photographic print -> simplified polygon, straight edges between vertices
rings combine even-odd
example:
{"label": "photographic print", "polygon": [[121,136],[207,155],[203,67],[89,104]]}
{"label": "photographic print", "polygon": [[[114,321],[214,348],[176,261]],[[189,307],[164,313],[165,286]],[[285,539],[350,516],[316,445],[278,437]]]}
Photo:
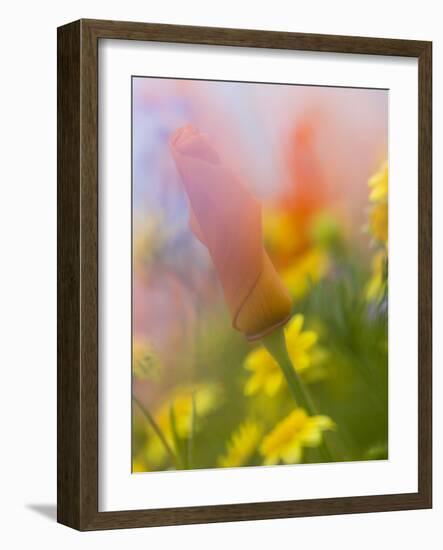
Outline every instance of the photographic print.
{"label": "photographic print", "polygon": [[132,473],[159,471],[377,460],[388,459],[388,90],[381,89],[346,88],[272,83],[213,81],[133,76],[132,87]]}

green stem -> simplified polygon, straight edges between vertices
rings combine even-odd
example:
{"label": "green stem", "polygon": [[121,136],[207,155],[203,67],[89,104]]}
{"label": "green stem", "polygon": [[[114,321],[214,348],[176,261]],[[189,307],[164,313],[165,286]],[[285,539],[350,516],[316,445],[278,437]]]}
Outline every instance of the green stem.
{"label": "green stem", "polygon": [[[314,416],[318,414],[308,391],[305,387],[293,365],[287,351],[285,337],[283,328],[279,328],[262,339],[263,344],[279,365],[285,377],[291,394],[297,407],[301,407],[306,410],[309,416]],[[331,453],[323,437],[320,449],[324,459],[330,462],[333,461]]]}
{"label": "green stem", "polygon": [[188,456],[188,469],[192,469],[193,464],[194,452],[194,446],[195,424],[195,419],[196,421],[195,415],[196,411],[195,410],[195,394],[193,390],[191,397],[191,411],[190,422],[188,442],[187,450]]}
{"label": "green stem", "polygon": [[310,416],[317,415],[316,410],[299,376],[295,370],[290,359],[287,351],[284,333],[284,329],[278,329],[261,340],[268,351],[277,362],[282,370],[291,393],[297,406],[304,408]]}
{"label": "green stem", "polygon": [[133,400],[139,408],[162,443],[167,453],[175,467],[178,468],[177,458],[176,458],[175,454],[168,443],[162,431],[150,413],[141,403],[134,395]]}
{"label": "green stem", "polygon": [[179,437],[177,427],[175,413],[174,408],[174,404],[172,403],[169,410],[169,416],[172,436],[176,453],[178,468],[181,469],[188,469],[187,464],[187,455],[185,447],[186,443]]}

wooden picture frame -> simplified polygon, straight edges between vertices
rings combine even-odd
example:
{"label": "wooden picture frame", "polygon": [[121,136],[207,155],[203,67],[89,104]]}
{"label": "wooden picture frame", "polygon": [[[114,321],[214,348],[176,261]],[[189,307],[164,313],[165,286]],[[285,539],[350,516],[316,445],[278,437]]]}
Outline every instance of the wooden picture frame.
{"label": "wooden picture frame", "polygon": [[[92,20],[80,20],[58,28],[58,354],[58,522],[80,530],[92,530],[339,514],[430,508],[432,504],[432,420],[431,416],[432,290],[432,48],[431,42],[372,38],[322,35]],[[418,59],[419,75],[419,163],[418,170],[419,192],[419,294],[418,423],[418,492],[414,493],[239,504],[109,512],[98,512],[98,178],[98,43],[100,39],[116,39],[277,49],[411,57]]]}

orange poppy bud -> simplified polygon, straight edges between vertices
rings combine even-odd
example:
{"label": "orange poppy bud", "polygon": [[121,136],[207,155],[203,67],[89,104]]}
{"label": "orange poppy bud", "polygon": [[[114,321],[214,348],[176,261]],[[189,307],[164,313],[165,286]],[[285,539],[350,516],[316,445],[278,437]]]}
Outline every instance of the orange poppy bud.
{"label": "orange poppy bud", "polygon": [[291,308],[291,297],[283,285],[263,246],[262,234],[261,205],[248,188],[223,163],[207,137],[189,125],[175,131],[170,140],[170,147],[190,203],[190,226],[194,234],[207,247],[221,283],[234,328],[243,332],[249,340],[258,339],[286,323],[290,316]]}

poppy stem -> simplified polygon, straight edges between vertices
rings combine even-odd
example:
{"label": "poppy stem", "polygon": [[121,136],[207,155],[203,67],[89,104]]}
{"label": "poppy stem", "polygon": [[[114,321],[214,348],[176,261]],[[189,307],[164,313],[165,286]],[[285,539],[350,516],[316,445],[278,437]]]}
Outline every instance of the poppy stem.
{"label": "poppy stem", "polygon": [[268,351],[277,362],[282,370],[289,387],[291,393],[297,406],[304,408],[310,416],[316,415],[317,412],[313,403],[303,384],[293,366],[287,351],[284,333],[284,329],[279,329],[262,339],[263,343]]}
{"label": "poppy stem", "polygon": [[[304,385],[293,365],[287,351],[286,342],[283,328],[279,328],[263,338],[262,342],[265,347],[279,365],[285,377],[291,394],[297,407],[301,407],[305,409],[309,416],[314,416],[318,414],[315,406],[308,391]],[[334,460],[324,439],[322,439],[321,450],[324,459],[330,462]]]}

